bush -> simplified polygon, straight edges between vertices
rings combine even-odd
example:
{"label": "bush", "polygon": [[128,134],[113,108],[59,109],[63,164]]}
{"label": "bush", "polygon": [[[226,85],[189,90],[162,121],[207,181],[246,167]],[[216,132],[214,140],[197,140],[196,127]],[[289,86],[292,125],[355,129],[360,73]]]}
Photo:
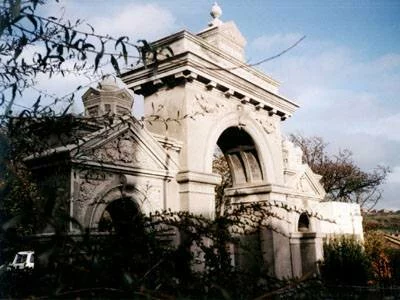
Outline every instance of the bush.
{"label": "bush", "polygon": [[329,284],[352,285],[366,285],[371,273],[370,262],[368,256],[364,250],[362,244],[353,238],[343,237],[328,240],[324,245],[324,260],[321,265],[321,274],[324,281]]}
{"label": "bush", "polygon": [[400,285],[400,249],[389,249],[388,248],[387,253],[389,257],[390,265],[392,272],[392,277],[391,279],[394,285]]}
{"label": "bush", "polygon": [[365,236],[365,251],[368,256],[370,261],[372,274],[372,278],[374,283],[378,283],[384,285],[390,284],[393,269],[391,265],[391,260],[386,246],[386,242],[384,237],[382,233],[377,231],[369,231]]}
{"label": "bush", "polygon": [[[33,298],[37,297],[66,298],[84,297],[93,298],[154,298],[213,299],[229,298],[236,299],[250,299],[269,292],[279,290],[284,287],[290,291],[298,287],[287,282],[272,278],[255,270],[242,270],[232,265],[229,245],[241,242],[230,230],[233,225],[239,228],[243,227],[242,221],[247,220],[245,224],[249,229],[250,224],[249,217],[253,220],[254,231],[261,225],[255,221],[255,216],[259,214],[259,222],[265,221],[269,213],[269,208],[252,205],[245,205],[230,213],[211,220],[184,212],[175,213],[166,211],[149,216],[138,215],[122,228],[116,227],[108,232],[84,232],[72,235],[61,232],[56,232],[39,240],[39,236],[21,237],[26,242],[32,238],[32,245],[30,249],[35,250],[35,269],[32,276],[7,272],[0,273],[0,298]],[[20,244],[9,241],[11,254],[20,249]],[[179,238],[179,243],[170,243],[170,239]],[[169,237],[170,230],[178,233],[173,237]],[[251,235],[252,231],[243,234]]]}

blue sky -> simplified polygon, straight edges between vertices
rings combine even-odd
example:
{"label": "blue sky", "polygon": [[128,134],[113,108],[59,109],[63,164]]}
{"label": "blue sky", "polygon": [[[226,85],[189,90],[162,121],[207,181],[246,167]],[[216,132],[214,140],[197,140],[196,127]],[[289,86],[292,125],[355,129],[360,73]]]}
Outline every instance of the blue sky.
{"label": "blue sky", "polygon": [[[400,209],[400,200],[397,195],[400,186],[400,1],[261,1],[217,1],[223,10],[222,21],[233,20],[247,39],[246,56],[252,63],[275,54],[291,45],[305,34],[307,38],[295,48],[283,56],[258,67],[281,82],[281,93],[297,102],[301,107],[284,125],[285,133],[299,132],[309,136],[316,135],[324,137],[329,144],[332,152],[347,148],[353,151],[354,157],[363,169],[372,170],[377,164],[390,166],[393,171],[384,187],[385,191],[379,207]],[[70,18],[83,18],[95,27],[98,32],[116,36],[127,35],[134,41],[140,38],[150,40],[184,29],[196,33],[205,28],[210,20],[209,12],[213,2],[193,0],[137,1],[81,1],[65,0],[60,2],[65,8],[65,15]],[[64,77],[62,86],[46,80],[41,83],[43,88],[62,94],[88,79]],[[46,13],[59,15],[59,9],[52,4],[45,8]],[[78,103],[75,110],[83,109]]]}

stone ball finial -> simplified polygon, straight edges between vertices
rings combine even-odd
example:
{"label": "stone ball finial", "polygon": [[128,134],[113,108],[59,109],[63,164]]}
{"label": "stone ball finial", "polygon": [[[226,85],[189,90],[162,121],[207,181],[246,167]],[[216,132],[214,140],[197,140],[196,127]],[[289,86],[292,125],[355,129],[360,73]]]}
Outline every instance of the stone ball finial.
{"label": "stone ball finial", "polygon": [[220,6],[215,2],[211,9],[210,15],[211,15],[213,19],[209,24],[209,26],[218,26],[222,24],[222,22],[219,18],[222,14],[222,10]]}
{"label": "stone ball finial", "polygon": [[212,6],[210,14],[213,18],[213,19],[217,19],[222,15],[222,11],[221,7],[216,3],[218,2],[214,2],[214,5]]}

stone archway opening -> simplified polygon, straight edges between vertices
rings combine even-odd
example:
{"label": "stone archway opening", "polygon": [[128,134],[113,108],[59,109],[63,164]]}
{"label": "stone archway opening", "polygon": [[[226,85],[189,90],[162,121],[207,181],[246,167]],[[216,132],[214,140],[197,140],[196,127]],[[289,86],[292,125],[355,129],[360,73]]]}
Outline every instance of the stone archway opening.
{"label": "stone archway opening", "polygon": [[263,175],[254,140],[244,129],[237,127],[229,127],[222,132],[215,145],[213,161],[213,172],[222,176],[221,184],[215,187],[216,212],[217,214],[222,213],[227,204],[224,195],[224,190],[227,188],[260,182],[263,180]]}
{"label": "stone archway opening", "polygon": [[310,232],[310,221],[308,215],[305,213],[301,213],[298,222],[298,232]]}
{"label": "stone archway opening", "polygon": [[[216,215],[223,215],[226,208],[230,206],[231,197],[225,197],[224,189],[231,188],[240,188],[263,182],[264,177],[255,141],[244,128],[236,127],[228,127],[220,135],[215,146],[213,165],[213,172],[221,175],[222,179],[221,184],[216,187],[216,194],[215,198],[216,206]],[[239,266],[245,270],[255,272],[263,267],[262,258],[261,240],[260,237],[261,232],[260,229],[252,233],[241,236],[238,244],[232,245],[232,263]]]}
{"label": "stone archway opening", "polygon": [[218,147],[220,148],[226,159],[232,176],[232,185],[243,185],[243,184],[259,182],[263,180],[263,176],[259,159],[254,141],[250,135],[243,129],[238,127],[229,127],[221,134],[217,142]]}
{"label": "stone archway opening", "polygon": [[139,209],[136,203],[132,199],[128,198],[120,198],[109,203],[106,207],[100,219],[98,226],[98,231],[102,232],[106,232],[122,234],[132,234],[138,230],[142,230],[141,218],[141,214]]}

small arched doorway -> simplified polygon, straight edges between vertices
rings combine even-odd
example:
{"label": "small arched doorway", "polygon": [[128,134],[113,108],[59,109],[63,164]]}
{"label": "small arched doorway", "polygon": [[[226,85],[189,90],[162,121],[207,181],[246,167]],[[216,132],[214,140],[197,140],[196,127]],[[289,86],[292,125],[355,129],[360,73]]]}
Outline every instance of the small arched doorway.
{"label": "small arched doorway", "polygon": [[310,232],[310,221],[308,215],[305,213],[301,213],[298,222],[298,229],[297,227],[298,232]]}
{"label": "small arched doorway", "polygon": [[142,230],[141,214],[139,209],[136,203],[133,199],[127,198],[120,198],[109,203],[106,207],[100,219],[98,226],[98,231],[103,232],[108,232],[125,234],[132,233],[136,232],[138,230]]}

